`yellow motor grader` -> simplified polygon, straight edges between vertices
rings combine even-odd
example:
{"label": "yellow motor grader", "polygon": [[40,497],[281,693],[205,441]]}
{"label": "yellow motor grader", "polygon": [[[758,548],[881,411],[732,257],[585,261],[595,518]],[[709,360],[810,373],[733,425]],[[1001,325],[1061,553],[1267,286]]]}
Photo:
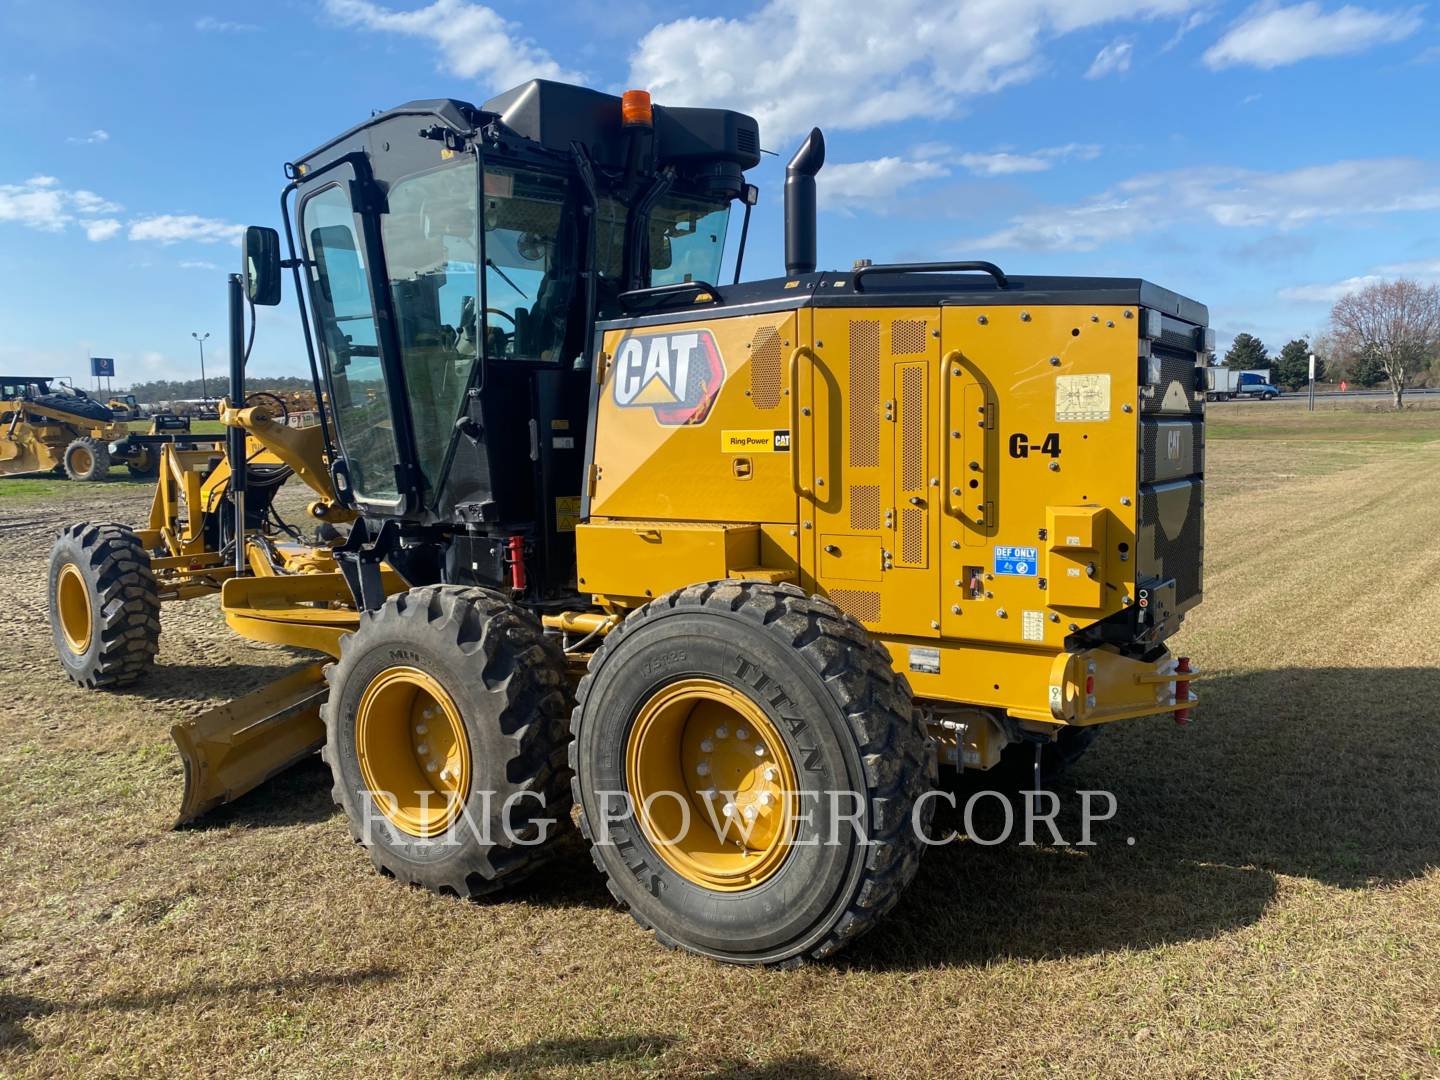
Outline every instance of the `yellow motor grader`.
{"label": "yellow motor grader", "polygon": [[160,445],[173,440],[175,431],[188,432],[188,424],[167,424],[158,418],[147,434],[136,434],[115,416],[110,406],[97,401],[80,389],[50,377],[28,376],[0,376],[0,475],[53,471],[80,482],[105,479],[113,465],[125,464],[132,476],[149,477],[156,475]]}
{"label": "yellow motor grader", "polygon": [[[173,729],[186,769],[185,822],[319,747],[353,834],[383,872],[442,893],[477,897],[519,882],[548,856],[572,809],[613,894],[662,942],[730,962],[776,964],[829,955],[875,924],[916,874],[938,768],[986,770],[1018,752],[1043,770],[1076,756],[1101,724],[1154,714],[1189,718],[1191,671],[1164,644],[1202,595],[1204,364],[1213,343],[1204,306],[1140,279],[1014,276],[987,262],[875,265],[816,272],[815,187],[825,143],[814,130],[786,168],[784,275],[741,283],[760,133],[752,117],[535,80],[485,103],[421,100],[374,116],[286,166],[283,230],[247,229],[242,274],[230,277],[230,376],[224,448],[162,446],[155,504],[144,526],[74,525],[57,540],[49,571],[55,645],[69,677],[98,689],[131,683],[154,661],[163,603],[217,593],[225,620],[242,636],[315,650],[315,665]],[[287,269],[298,297],[321,423],[296,430],[245,389],[245,304],[276,304]],[[293,475],[312,489],[313,538],[275,516],[274,490]],[[730,284],[719,283],[732,205],[745,211]]]}

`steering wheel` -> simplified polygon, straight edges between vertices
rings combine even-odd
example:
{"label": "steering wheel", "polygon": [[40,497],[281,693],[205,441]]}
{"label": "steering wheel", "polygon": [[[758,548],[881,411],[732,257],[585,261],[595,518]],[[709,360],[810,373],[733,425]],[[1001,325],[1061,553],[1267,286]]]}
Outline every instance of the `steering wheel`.
{"label": "steering wheel", "polygon": [[280,411],[279,422],[283,424],[288,423],[288,407],[283,399],[275,394],[267,392],[254,392],[247,395],[244,403],[247,407],[253,404],[260,404],[254,399],[265,399],[275,403]]}
{"label": "steering wheel", "polygon": [[483,310],[487,314],[495,314],[500,316],[510,322],[513,328],[516,324],[516,320],[512,314],[501,309],[487,307]]}

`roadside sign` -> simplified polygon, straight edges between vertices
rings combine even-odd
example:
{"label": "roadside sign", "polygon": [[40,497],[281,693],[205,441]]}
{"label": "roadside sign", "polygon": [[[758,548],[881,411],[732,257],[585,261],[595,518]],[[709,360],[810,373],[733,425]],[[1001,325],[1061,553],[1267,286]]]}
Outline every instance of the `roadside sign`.
{"label": "roadside sign", "polygon": [[113,377],[115,373],[115,362],[113,358],[99,357],[91,357],[91,373],[93,377]]}

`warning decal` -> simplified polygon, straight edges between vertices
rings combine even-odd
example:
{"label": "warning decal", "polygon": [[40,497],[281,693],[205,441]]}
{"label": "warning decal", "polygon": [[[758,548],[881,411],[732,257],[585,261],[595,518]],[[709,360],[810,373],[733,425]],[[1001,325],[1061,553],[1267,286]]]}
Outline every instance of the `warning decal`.
{"label": "warning decal", "polygon": [[1055,419],[1059,422],[1106,421],[1110,417],[1111,377],[1109,373],[1099,374],[1061,375],[1056,377]]}

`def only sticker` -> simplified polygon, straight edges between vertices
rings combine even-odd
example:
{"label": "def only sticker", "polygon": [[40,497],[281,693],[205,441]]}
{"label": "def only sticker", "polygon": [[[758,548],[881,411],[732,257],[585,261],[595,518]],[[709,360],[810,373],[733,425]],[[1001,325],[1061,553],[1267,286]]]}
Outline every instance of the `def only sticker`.
{"label": "def only sticker", "polygon": [[993,548],[994,564],[993,573],[998,576],[1009,576],[1032,577],[1038,576],[1038,549],[1034,547],[1008,546],[997,545]]}

